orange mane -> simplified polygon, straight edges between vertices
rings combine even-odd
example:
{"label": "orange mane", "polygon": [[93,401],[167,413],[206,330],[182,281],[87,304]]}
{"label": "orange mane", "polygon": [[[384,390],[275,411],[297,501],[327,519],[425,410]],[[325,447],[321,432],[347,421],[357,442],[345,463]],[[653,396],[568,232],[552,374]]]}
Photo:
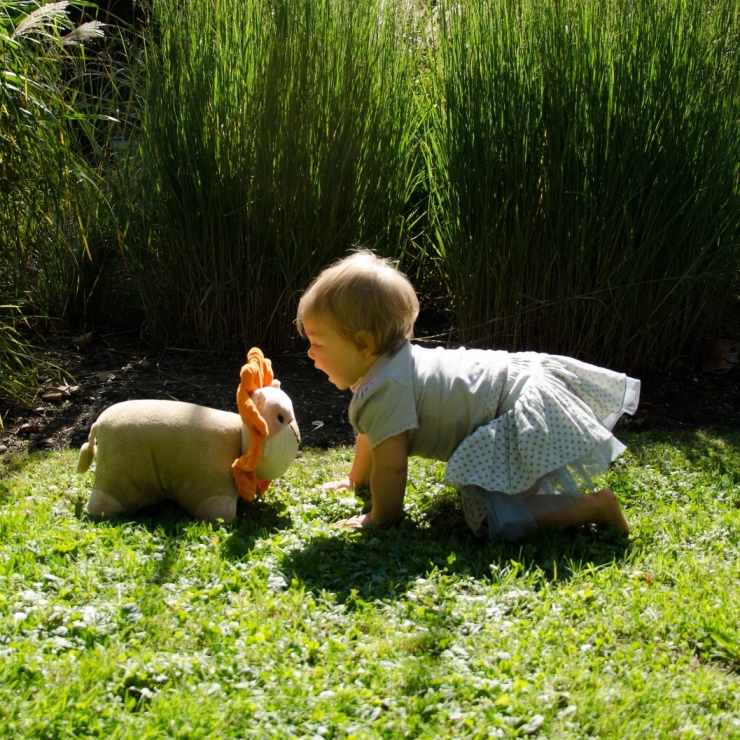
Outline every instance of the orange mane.
{"label": "orange mane", "polygon": [[249,446],[245,453],[232,464],[233,475],[240,494],[247,501],[251,501],[262,494],[268,487],[270,482],[257,479],[256,468],[262,455],[264,441],[268,433],[267,424],[252,401],[252,393],[259,388],[270,386],[274,379],[270,360],[266,359],[259,348],[254,347],[248,352],[247,363],[241,367],[240,383],[237,393],[237,406],[242,422],[249,430]]}

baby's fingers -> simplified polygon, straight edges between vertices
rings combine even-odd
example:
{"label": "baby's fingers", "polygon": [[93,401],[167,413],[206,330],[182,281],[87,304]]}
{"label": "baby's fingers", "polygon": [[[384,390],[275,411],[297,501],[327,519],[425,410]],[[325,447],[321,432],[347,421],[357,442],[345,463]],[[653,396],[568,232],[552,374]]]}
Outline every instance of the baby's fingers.
{"label": "baby's fingers", "polygon": [[335,523],[335,526],[343,526],[355,528],[362,528],[369,525],[371,523],[369,514],[359,514],[361,515],[356,515],[347,519],[341,520]]}
{"label": "baby's fingers", "polygon": [[318,490],[333,491],[338,491],[342,492],[352,489],[352,483],[349,478],[344,478],[344,479],[326,482],[317,486]]}

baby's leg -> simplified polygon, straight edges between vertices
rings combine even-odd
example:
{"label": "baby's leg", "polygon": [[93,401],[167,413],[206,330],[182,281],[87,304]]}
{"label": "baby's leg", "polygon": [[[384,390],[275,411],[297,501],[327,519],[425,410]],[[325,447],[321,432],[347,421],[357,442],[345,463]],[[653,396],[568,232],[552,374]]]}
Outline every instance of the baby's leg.
{"label": "baby's leg", "polygon": [[516,494],[509,494],[499,491],[488,491],[475,485],[461,487],[462,506],[467,524],[476,536],[487,536],[494,540],[516,540],[536,530],[538,517],[545,512],[569,507],[578,500],[578,496],[552,495],[536,495],[540,489],[541,480],[527,490]]}
{"label": "baby's leg", "polygon": [[544,514],[536,518],[537,526],[541,528],[550,527],[566,527],[579,526],[591,523],[604,526],[613,526],[620,531],[629,532],[629,526],[622,512],[618,501],[614,493],[608,489],[601,489],[592,493],[582,495],[573,506],[559,511]]}

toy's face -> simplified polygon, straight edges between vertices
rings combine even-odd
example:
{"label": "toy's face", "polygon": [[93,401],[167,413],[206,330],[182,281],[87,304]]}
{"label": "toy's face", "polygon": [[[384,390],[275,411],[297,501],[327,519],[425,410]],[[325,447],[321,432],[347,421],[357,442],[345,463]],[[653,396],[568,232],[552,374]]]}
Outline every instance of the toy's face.
{"label": "toy's face", "polygon": [[296,456],[300,440],[300,435],[291,399],[279,387],[277,380],[275,385],[255,390],[251,398],[268,427],[268,435],[263,444],[262,455],[255,472],[259,480],[275,480],[284,474]]}
{"label": "toy's face", "polygon": [[[258,411],[267,424],[268,430],[268,438],[275,436],[284,428],[294,422],[295,416],[291,399],[279,387],[269,386],[255,390],[251,397]],[[294,431],[298,432],[297,424]]]}
{"label": "toy's face", "polygon": [[275,480],[284,474],[293,461],[298,451],[300,436],[297,424],[294,419],[274,435],[268,437],[263,444],[263,453],[255,471],[257,478],[261,480]]}

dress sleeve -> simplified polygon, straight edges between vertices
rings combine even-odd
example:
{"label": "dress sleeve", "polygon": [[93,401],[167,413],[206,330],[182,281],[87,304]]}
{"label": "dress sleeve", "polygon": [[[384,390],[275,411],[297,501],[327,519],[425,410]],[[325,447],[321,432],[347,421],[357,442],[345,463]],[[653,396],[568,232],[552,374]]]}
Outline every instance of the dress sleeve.
{"label": "dress sleeve", "polygon": [[393,379],[385,377],[370,383],[360,391],[351,404],[349,414],[351,422],[356,431],[366,434],[373,449],[388,438],[406,431],[417,429],[419,425],[413,390]]}

